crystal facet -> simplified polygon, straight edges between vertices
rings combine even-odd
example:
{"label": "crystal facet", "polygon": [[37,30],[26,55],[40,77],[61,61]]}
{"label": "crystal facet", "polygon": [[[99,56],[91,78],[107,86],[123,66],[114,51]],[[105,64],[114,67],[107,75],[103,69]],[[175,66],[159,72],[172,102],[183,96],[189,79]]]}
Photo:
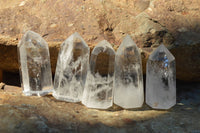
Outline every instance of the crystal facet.
{"label": "crystal facet", "polygon": [[175,59],[174,57],[163,44],[159,46],[150,56],[147,63],[146,80],[146,103],[153,108],[160,109],[168,109],[174,105],[176,104],[176,76]]}
{"label": "crystal facet", "polygon": [[87,68],[89,65],[89,56],[90,50],[88,46],[82,38],[78,33],[74,33],[67,39],[64,42],[61,46],[58,58],[55,76],[54,83],[54,89],[53,96],[57,99],[65,101],[74,102],[79,102],[81,101],[85,83],[85,81],[87,73]]}
{"label": "crystal facet", "polygon": [[129,35],[127,35],[118,49],[116,53],[115,60],[115,67],[114,90],[114,103],[124,108],[134,108],[141,107],[144,101],[143,81],[142,68],[141,57],[140,52],[136,45]]}
{"label": "crystal facet", "polygon": [[[105,109],[111,107],[113,103],[113,82],[114,70],[114,66],[115,52],[110,44],[105,40],[102,40],[93,50],[91,56],[90,65],[88,71],[87,80],[86,78],[86,83],[83,95],[82,103],[88,107],[90,108],[94,108]],[[107,68],[104,73],[101,71],[99,69],[98,65],[100,65],[104,67],[105,68]],[[102,59],[102,57],[104,61],[99,64],[98,63],[99,60]]]}
{"label": "crystal facet", "polygon": [[43,96],[44,95],[52,91],[53,87],[52,82],[52,75],[51,71],[50,58],[48,45],[46,41],[38,34],[32,31],[27,31],[23,37],[22,38],[18,45],[19,60],[21,77],[21,84],[23,89],[23,93],[28,96],[33,95]]}

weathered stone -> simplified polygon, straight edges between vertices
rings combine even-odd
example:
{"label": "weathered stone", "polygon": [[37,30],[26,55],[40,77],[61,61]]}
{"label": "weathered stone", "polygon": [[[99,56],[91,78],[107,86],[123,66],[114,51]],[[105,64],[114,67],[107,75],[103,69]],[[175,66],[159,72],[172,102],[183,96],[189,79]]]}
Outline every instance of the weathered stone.
{"label": "weathered stone", "polygon": [[0,83],[0,89],[4,89],[5,83],[1,82]]}
{"label": "weathered stone", "polygon": [[[200,115],[199,110],[200,99],[199,94],[200,96],[199,84],[188,84],[182,83],[178,86],[178,90],[182,90],[178,94],[177,100],[178,104],[170,110],[153,110],[146,105],[139,109],[123,110],[118,108],[116,109],[112,108],[108,110],[104,110],[88,109],[84,105],[59,101],[50,95],[42,97],[37,97],[33,96],[27,97],[22,95],[22,89],[18,87],[4,91],[6,90],[0,90],[0,132],[4,133],[11,132],[31,132],[36,133],[40,132],[44,133],[49,132],[57,133],[61,132],[69,132],[76,133],[78,132],[89,133],[110,132],[108,133],[133,132],[143,133],[162,132],[196,132],[200,131],[200,124],[199,119]],[[17,91],[12,91],[14,89]],[[4,86],[7,88],[7,85]]]}
{"label": "weathered stone", "polygon": [[[120,44],[125,34],[130,34],[138,46],[142,49],[143,64],[145,65],[147,57],[148,57],[152,48],[157,47],[162,41],[170,49],[177,60],[177,78],[182,80],[193,81],[199,81],[200,77],[199,58],[199,53],[200,49],[199,45],[200,31],[199,27],[200,21],[200,1],[180,0],[170,0],[166,1],[162,0],[124,0],[120,1],[116,0],[100,0],[90,1],[92,0],[83,1],[73,0],[75,2],[50,0],[42,0],[38,1],[30,0],[25,1],[17,0],[12,0],[8,2],[2,1],[0,3],[0,31],[1,35],[0,40],[0,69],[7,71],[18,71],[17,55],[16,50],[16,45],[24,32],[28,30],[32,30],[42,35],[49,43],[52,67],[53,73],[55,70],[56,62],[60,44],[69,36],[76,31],[78,31],[85,41],[89,44],[90,48],[93,48],[100,40],[104,39],[108,40],[111,44],[115,44],[115,49]],[[188,60],[190,65],[185,65],[183,68],[184,60]],[[182,52],[186,54],[183,59]]]}

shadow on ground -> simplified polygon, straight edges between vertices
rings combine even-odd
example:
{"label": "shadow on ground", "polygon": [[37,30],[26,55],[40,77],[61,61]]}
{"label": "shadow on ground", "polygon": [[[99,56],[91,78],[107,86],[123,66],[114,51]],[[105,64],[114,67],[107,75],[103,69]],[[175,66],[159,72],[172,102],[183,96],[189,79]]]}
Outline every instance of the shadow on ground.
{"label": "shadow on ground", "polygon": [[[165,133],[189,132],[194,133],[200,133],[200,83],[189,83],[177,81],[177,105],[172,108],[168,110],[154,110],[144,104],[142,108],[125,110],[115,105],[107,110],[88,109],[80,103],[69,103],[56,100],[51,94],[43,97],[37,97],[33,96],[29,97],[23,96],[21,89],[22,88],[9,86],[0,91],[0,132],[26,132],[30,133],[39,132],[47,132],[51,133],[62,132],[74,132],[101,133],[103,132],[108,133],[117,133],[134,132],[149,133],[153,132],[160,133],[160,132]],[[13,79],[8,74],[6,78],[7,82],[13,85],[17,85],[20,83]]]}

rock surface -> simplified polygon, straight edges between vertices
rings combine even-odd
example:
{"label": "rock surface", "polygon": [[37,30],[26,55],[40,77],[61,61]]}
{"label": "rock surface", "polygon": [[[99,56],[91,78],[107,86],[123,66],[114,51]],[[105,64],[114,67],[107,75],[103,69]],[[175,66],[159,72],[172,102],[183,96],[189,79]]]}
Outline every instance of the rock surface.
{"label": "rock surface", "polygon": [[177,78],[182,80],[193,81],[200,81],[200,58],[199,54],[200,50],[200,1],[196,0],[191,1],[189,0],[122,0],[90,0],[84,1],[74,0],[73,2],[69,1],[45,0],[40,0],[36,1],[32,0],[9,0],[11,1],[1,0],[0,5],[0,69],[14,72],[18,71],[17,54],[16,46],[19,40],[26,30],[32,30],[43,36],[45,40],[49,42],[52,67],[52,70],[55,71],[57,57],[60,44],[70,35],[76,31],[79,32],[86,42],[90,45],[91,49],[101,40],[106,39],[117,49],[123,38],[126,34],[130,34],[142,51],[143,69],[145,73],[145,68],[146,61],[153,48],[158,46],[162,42],[166,45],[175,56],[177,63]]}
{"label": "rock surface", "polygon": [[59,101],[54,98],[50,95],[44,97],[40,97],[30,96],[31,97],[23,96],[22,93],[21,88],[18,87],[5,85],[4,90],[0,88],[0,132],[5,133],[15,132],[18,133],[24,132],[41,133],[53,133],[68,132],[73,133],[77,132],[94,133],[106,132],[113,133],[123,133],[127,132],[148,133],[161,133],[159,132],[166,133],[200,133],[200,126],[200,84],[185,84],[181,83],[181,86],[178,85],[177,105],[169,110],[154,110],[150,108],[144,104],[142,109],[136,109],[124,110],[119,107],[115,106],[107,110],[103,110],[89,109],[79,103],[71,103]]}

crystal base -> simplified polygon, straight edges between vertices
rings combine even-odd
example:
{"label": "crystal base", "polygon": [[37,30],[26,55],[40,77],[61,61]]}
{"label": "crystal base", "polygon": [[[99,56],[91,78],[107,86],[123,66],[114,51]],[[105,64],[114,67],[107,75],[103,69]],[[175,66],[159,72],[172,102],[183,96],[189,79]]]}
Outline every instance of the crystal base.
{"label": "crystal base", "polygon": [[49,89],[49,90],[35,91],[23,91],[23,94],[26,96],[42,96],[47,95],[47,94],[52,92],[53,90],[54,89]]}
{"label": "crystal base", "polygon": [[56,94],[55,90],[52,95],[58,100],[69,102],[80,102],[80,100],[78,97],[77,99],[73,97],[69,97],[57,94]]}
{"label": "crystal base", "polygon": [[87,103],[82,102],[82,105],[83,103],[86,107],[91,108],[102,109],[106,109],[110,108],[113,104],[109,101],[108,102],[98,103],[100,104],[93,102],[95,103],[90,103],[92,102],[85,104]]}

